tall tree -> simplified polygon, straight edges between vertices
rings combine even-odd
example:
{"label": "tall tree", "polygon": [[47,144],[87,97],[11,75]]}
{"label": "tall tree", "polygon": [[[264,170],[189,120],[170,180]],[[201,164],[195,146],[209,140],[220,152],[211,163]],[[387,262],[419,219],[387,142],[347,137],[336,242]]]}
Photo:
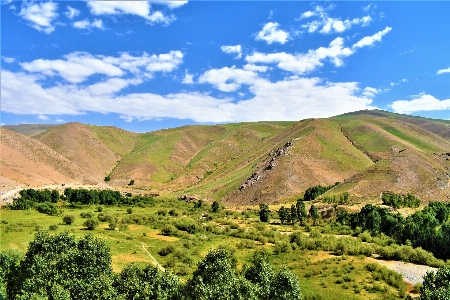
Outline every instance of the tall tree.
{"label": "tall tree", "polygon": [[7,289],[8,299],[29,299],[33,298],[64,299],[116,299],[116,294],[112,285],[113,279],[110,251],[104,242],[88,234],[79,240],[65,232],[57,235],[52,235],[45,231],[40,231],[36,235],[34,240],[30,243],[25,257],[7,282]]}
{"label": "tall tree", "polygon": [[306,209],[304,202],[300,200],[298,200],[296,206],[297,214],[297,218],[299,221],[301,226],[302,224],[303,226],[303,221],[308,217]]}
{"label": "tall tree", "polygon": [[436,273],[432,272],[428,272],[424,277],[423,285],[420,289],[420,300],[446,300],[450,299],[450,267],[440,267]]}
{"label": "tall tree", "polygon": [[309,212],[309,216],[311,217],[313,221],[313,225],[315,226],[316,224],[317,219],[318,221],[319,215],[317,208],[313,205],[311,205]]}
{"label": "tall tree", "polygon": [[260,204],[260,209],[259,214],[261,223],[262,222],[269,222],[270,218],[270,213],[269,206],[266,204]]}

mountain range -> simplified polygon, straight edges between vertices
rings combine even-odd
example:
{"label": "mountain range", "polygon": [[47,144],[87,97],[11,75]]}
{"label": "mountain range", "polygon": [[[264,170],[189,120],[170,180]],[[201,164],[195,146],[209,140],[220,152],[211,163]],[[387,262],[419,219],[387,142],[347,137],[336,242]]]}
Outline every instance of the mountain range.
{"label": "mountain range", "polygon": [[[145,133],[135,133],[109,126],[96,126],[78,123],[69,123],[62,125],[29,125],[1,126],[1,182],[3,190],[17,186],[36,187],[50,185],[73,184],[109,186],[119,189],[127,189],[135,192],[174,196],[186,196],[198,199],[217,200],[232,204],[252,204],[281,202],[301,198],[307,188],[318,185],[327,186],[340,182],[327,193],[335,196],[348,191],[353,201],[377,200],[383,192],[410,193],[425,201],[437,200],[450,201],[450,121],[408,116],[379,110],[365,110],[325,119],[307,119],[296,122],[261,122],[188,126]],[[131,179],[135,184],[129,186]],[[111,181],[105,182],[105,176]]]}

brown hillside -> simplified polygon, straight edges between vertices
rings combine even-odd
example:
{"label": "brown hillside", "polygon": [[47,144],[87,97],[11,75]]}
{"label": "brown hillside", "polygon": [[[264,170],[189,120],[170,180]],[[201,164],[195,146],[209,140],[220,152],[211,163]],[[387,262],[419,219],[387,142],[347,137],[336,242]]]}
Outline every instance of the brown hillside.
{"label": "brown hillside", "polygon": [[32,138],[1,128],[1,176],[3,182],[13,185],[12,180],[18,184],[33,186],[40,186],[52,184],[70,183],[87,184],[97,184],[96,180],[88,175],[80,168],[75,164],[42,143]]}
{"label": "brown hillside", "polygon": [[[99,130],[92,126],[85,125],[80,123],[67,123],[67,124],[53,128],[34,137],[83,169],[87,175],[101,182],[111,171],[124,155],[132,151],[134,144],[134,138],[135,134],[111,127],[103,127]],[[119,131],[118,136],[114,139],[114,131]],[[125,136],[123,142],[119,137],[121,134]],[[131,142],[126,139],[131,136]]]}

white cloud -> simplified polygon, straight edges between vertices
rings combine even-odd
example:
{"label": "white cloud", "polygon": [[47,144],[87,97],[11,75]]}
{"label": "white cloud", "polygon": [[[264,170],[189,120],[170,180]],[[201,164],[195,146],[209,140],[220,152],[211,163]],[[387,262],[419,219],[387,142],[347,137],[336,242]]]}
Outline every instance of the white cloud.
{"label": "white cloud", "polygon": [[89,112],[108,113],[116,113],[129,120],[137,119],[142,120],[166,118],[191,119],[198,122],[232,122],[270,120],[296,120],[314,117],[327,117],[351,111],[374,108],[370,97],[362,95],[367,89],[361,90],[356,82],[324,82],[317,78],[302,78],[294,77],[275,82],[260,78],[238,74],[237,70],[229,69],[221,72],[233,74],[227,77],[240,82],[251,82],[249,89],[253,96],[249,99],[233,102],[233,98],[216,98],[204,93],[190,92],[161,95],[149,93],[136,93],[116,95],[109,93],[95,93],[91,86],[83,87],[71,84],[60,84],[53,87],[42,87],[38,81],[40,77],[32,74],[18,73],[2,70],[1,79],[2,111],[18,114],[73,115]]}
{"label": "white cloud", "polygon": [[170,51],[169,53],[157,55],[149,55],[146,53],[139,57],[132,56],[127,53],[122,53],[120,57],[102,56],[97,56],[84,52],[75,52],[64,56],[64,59],[52,60],[38,59],[28,63],[21,63],[22,68],[29,72],[40,73],[46,76],[59,76],[63,78],[67,81],[74,84],[83,82],[90,76],[96,74],[102,74],[111,77],[121,77],[125,75],[127,71],[136,76],[142,76],[151,77],[153,72],[170,72],[183,62],[183,54],[179,51]]}
{"label": "white cloud", "polygon": [[80,14],[80,10],[70,7],[72,6],[67,6],[67,10],[64,14],[70,19],[72,19]]}
{"label": "white cloud", "polygon": [[38,116],[37,114],[37,118],[40,120],[49,120],[49,117],[45,116],[47,115],[40,114]]}
{"label": "white cloud", "polygon": [[95,15],[114,15],[127,14],[139,16],[149,21],[151,24],[156,23],[163,23],[167,25],[175,20],[175,16],[171,15],[166,17],[161,11],[156,11],[151,14],[151,9],[149,1],[90,1],[87,3],[91,13]]}
{"label": "white cloud", "polygon": [[52,2],[28,3],[24,1],[22,4],[21,12],[20,10],[19,14],[21,17],[30,22],[32,27],[39,31],[42,31],[48,34],[54,31],[55,27],[51,23],[56,19],[58,15],[57,11],[58,5]]}
{"label": "white cloud", "polygon": [[367,87],[363,90],[362,95],[368,98],[372,98],[376,96],[378,93],[382,92],[382,90],[370,87]]}
{"label": "white cloud", "polygon": [[194,75],[193,74],[189,74],[186,69],[185,76],[182,81],[183,84],[193,84],[194,82],[193,77],[194,79]]}
{"label": "white cloud", "polygon": [[263,40],[267,42],[268,44],[277,43],[285,44],[288,41],[289,37],[289,33],[285,31],[278,29],[279,25],[278,23],[274,22],[270,22],[266,24],[265,24],[262,30],[257,34],[256,39],[257,40]]}
{"label": "white cloud", "polygon": [[444,69],[438,70],[437,73],[438,75],[446,73],[450,73],[450,67],[446,69]]}
{"label": "white cloud", "polygon": [[417,96],[418,98],[409,101],[407,100],[398,100],[393,102],[390,106],[395,112],[407,114],[419,111],[425,111],[446,110],[450,110],[450,99],[442,100],[437,100],[434,96],[427,94],[421,94]]}
{"label": "white cloud", "polygon": [[226,53],[231,54],[236,53],[235,59],[238,59],[242,57],[242,50],[241,45],[237,45],[233,46],[229,45],[227,46],[223,45],[225,46],[221,46],[221,50]]}
{"label": "white cloud", "polygon": [[386,27],[385,29],[371,36],[367,36],[363,38],[351,47],[354,49],[363,47],[368,46],[373,46],[377,41],[379,42],[381,41],[383,36],[392,30],[392,28],[390,27]]}
{"label": "white cloud", "polygon": [[188,1],[178,0],[165,1],[161,1],[157,0],[159,1],[151,1],[154,2],[152,3],[163,4],[167,6],[171,9],[175,9],[180,7],[188,3]]}
{"label": "white cloud", "polygon": [[300,17],[300,19],[312,17],[312,16],[316,16],[317,15],[316,12],[311,11],[307,11],[303,13],[302,13]]}
{"label": "white cloud", "polygon": [[235,91],[240,88],[242,84],[251,84],[255,81],[258,76],[256,72],[237,69],[234,66],[230,68],[226,67],[219,69],[212,69],[207,71],[199,77],[199,83],[209,83],[213,85],[218,89],[225,92],[230,92]]}
{"label": "white cloud", "polygon": [[104,29],[102,20],[98,19],[94,19],[93,23],[86,19],[85,20],[79,21],[73,23],[73,27],[80,29],[88,29],[93,28]]}
{"label": "white cloud", "polygon": [[365,16],[361,18],[348,19],[342,20],[338,18],[329,17],[329,16],[321,6],[317,6],[314,11],[307,11],[301,14],[300,18],[295,20],[299,20],[316,16],[320,19],[314,20],[306,24],[302,25],[302,27],[307,29],[311,33],[318,31],[323,34],[329,34],[335,32],[340,33],[345,31],[351,28],[352,26],[357,25],[367,26],[372,22],[372,18],[369,16]]}
{"label": "white cloud", "polygon": [[362,7],[363,11],[367,12],[371,10],[373,10],[377,8],[377,5],[372,3],[370,3],[370,4],[364,7]]}
{"label": "white cloud", "polygon": [[5,63],[13,63],[15,60],[15,58],[8,57],[4,56],[1,57]]}
{"label": "white cloud", "polygon": [[125,73],[120,68],[104,61],[86,52],[75,52],[65,56],[65,60],[52,60],[38,59],[28,63],[20,63],[23,69],[30,72],[41,73],[47,76],[54,76],[58,75],[62,77],[66,80],[72,83],[79,83],[85,81],[90,76],[94,74],[103,74],[110,77],[121,76]]}
{"label": "white cloud", "polygon": [[342,58],[346,57],[354,53],[351,49],[344,47],[344,40],[341,38],[335,38],[330,44],[328,48],[322,47],[315,50],[309,50],[308,52],[294,55],[283,52],[277,53],[265,54],[256,52],[246,57],[247,62],[252,63],[275,63],[281,69],[299,74],[304,74],[310,72],[323,65],[322,60],[329,59],[333,62],[335,66],[339,66],[343,65]]}
{"label": "white cloud", "polygon": [[243,69],[248,71],[259,72],[266,72],[268,68],[267,66],[262,66],[251,64],[247,64],[243,66]]}

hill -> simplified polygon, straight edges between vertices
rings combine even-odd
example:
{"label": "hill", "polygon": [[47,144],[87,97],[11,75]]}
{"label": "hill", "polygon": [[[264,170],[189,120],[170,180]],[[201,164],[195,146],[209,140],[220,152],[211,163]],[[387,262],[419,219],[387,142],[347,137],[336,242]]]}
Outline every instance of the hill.
{"label": "hill", "polygon": [[22,135],[1,127],[1,158],[0,160],[2,184],[11,187],[19,185],[38,186],[66,183],[74,183],[95,184],[98,182],[88,175],[77,165],[49,147],[33,138]]}
{"label": "hill", "polygon": [[19,125],[5,125],[1,127],[7,129],[27,136],[33,136],[48,130],[59,125],[51,124],[21,124]]}
{"label": "hill", "polygon": [[80,168],[85,175],[101,183],[106,175],[110,175],[110,185],[124,189],[130,181],[134,180],[133,190],[144,193],[154,193],[175,196],[187,195],[198,199],[221,200],[229,204],[249,204],[278,202],[300,198],[308,187],[319,185],[328,186],[341,182],[327,193],[334,196],[348,191],[352,196],[353,201],[372,199],[378,201],[381,193],[387,191],[404,194],[412,193],[423,200],[450,200],[450,122],[409,116],[376,110],[351,113],[325,119],[309,119],[296,122],[263,122],[230,124],[207,126],[188,126],[140,134],[133,133],[113,127],[90,126],[78,123],[70,123],[52,128],[35,136],[35,140],[43,143]]}

